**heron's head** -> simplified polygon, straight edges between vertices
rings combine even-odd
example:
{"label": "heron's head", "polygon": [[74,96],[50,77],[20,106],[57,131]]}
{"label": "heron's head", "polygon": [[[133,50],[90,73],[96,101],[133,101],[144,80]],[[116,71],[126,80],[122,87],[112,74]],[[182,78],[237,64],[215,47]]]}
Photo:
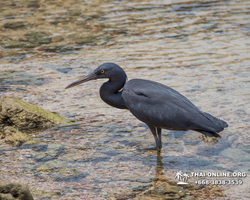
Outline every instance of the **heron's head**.
{"label": "heron's head", "polygon": [[126,74],[123,69],[119,66],[113,63],[105,63],[94,70],[93,72],[86,76],[82,78],[81,78],[67,86],[66,89],[73,87],[85,82],[92,80],[100,79],[105,78],[107,78],[111,80],[114,79],[121,77],[124,77],[126,81]]}

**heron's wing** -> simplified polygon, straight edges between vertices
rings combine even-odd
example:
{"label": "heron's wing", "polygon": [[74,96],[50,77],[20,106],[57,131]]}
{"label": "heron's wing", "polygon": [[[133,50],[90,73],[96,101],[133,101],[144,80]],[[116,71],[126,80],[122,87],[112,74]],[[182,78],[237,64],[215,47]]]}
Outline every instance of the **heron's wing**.
{"label": "heron's wing", "polygon": [[208,114],[208,115],[201,111],[185,97],[176,91],[171,88],[156,82],[146,80],[138,79],[134,79],[128,82],[127,82],[122,93],[122,96],[126,105],[131,112],[139,119],[147,124],[152,125],[158,127],[176,130],[186,130],[190,129],[195,130],[199,130],[211,132],[217,132],[221,131],[221,127],[218,127],[213,121],[214,117]]}

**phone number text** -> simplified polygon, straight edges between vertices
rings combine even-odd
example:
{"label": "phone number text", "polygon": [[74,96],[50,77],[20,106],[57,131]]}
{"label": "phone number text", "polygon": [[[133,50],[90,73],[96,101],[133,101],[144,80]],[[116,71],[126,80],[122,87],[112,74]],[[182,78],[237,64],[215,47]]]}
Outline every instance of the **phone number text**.
{"label": "phone number text", "polygon": [[206,185],[210,184],[215,185],[242,185],[243,183],[244,182],[241,179],[237,180],[199,180],[194,182],[198,185]]}

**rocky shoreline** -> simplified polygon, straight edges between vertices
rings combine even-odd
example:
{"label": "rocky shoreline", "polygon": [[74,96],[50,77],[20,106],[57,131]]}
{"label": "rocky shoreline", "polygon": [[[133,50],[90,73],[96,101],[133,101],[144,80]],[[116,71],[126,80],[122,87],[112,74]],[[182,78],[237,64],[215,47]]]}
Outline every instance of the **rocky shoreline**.
{"label": "rocky shoreline", "polygon": [[19,130],[25,130],[37,128],[48,128],[54,126],[58,124],[63,124],[71,122],[71,120],[62,117],[54,113],[47,111],[32,104],[30,104],[19,99],[11,98],[5,98],[0,101],[0,128],[0,142],[5,142],[13,145],[14,146],[20,146],[27,141],[30,140],[30,137],[24,133]]}
{"label": "rocky shoreline", "polygon": [[[71,122],[71,120],[66,119],[54,113],[45,110],[36,106],[15,98],[5,98],[0,101],[0,128],[0,144],[4,142],[13,146],[18,147],[28,141],[30,142],[26,144],[33,144],[29,135],[22,132],[18,129],[24,130],[38,128],[42,127],[44,128],[48,128],[59,124],[63,124]],[[18,183],[11,183],[0,179],[0,199],[9,200],[16,200],[14,199],[23,200],[34,200],[26,184]],[[57,153],[53,154],[53,150],[56,148],[51,148],[51,150],[48,154],[44,155],[36,155],[37,159],[41,159],[47,155],[54,157],[57,156]],[[33,141],[36,143],[38,141]]]}

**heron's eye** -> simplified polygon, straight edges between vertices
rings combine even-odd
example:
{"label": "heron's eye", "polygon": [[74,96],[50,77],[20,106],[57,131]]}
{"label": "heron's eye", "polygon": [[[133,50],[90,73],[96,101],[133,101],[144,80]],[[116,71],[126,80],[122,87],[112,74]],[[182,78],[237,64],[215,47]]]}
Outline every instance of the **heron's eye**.
{"label": "heron's eye", "polygon": [[105,71],[104,70],[100,70],[101,73],[103,74]]}

